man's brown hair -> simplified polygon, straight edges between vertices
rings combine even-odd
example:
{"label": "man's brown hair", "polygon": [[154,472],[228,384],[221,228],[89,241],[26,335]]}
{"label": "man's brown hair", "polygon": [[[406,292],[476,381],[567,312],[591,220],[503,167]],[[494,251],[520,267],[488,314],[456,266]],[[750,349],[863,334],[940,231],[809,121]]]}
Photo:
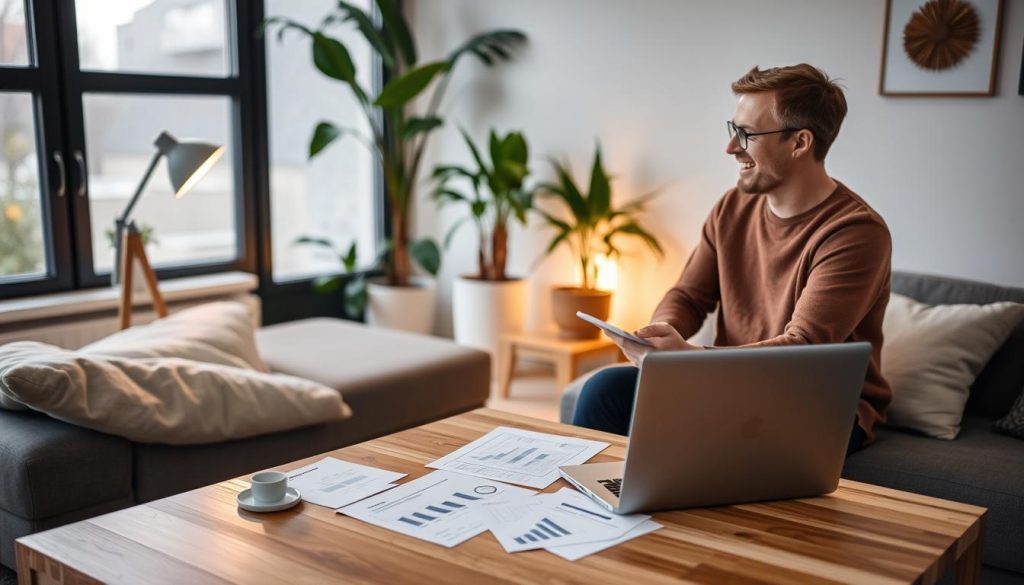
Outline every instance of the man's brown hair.
{"label": "man's brown hair", "polygon": [[823,160],[836,137],[847,112],[847,103],[841,87],[820,70],[806,63],[802,64],[761,70],[756,66],[730,86],[736,95],[765,92],[775,92],[775,116],[784,127],[810,130],[814,137],[814,158],[819,161]]}

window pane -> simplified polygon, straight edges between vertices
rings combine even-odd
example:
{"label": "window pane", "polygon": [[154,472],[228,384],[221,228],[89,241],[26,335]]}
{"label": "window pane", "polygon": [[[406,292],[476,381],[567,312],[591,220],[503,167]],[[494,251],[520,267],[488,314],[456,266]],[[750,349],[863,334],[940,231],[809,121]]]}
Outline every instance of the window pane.
{"label": "window pane", "polygon": [[143,231],[152,229],[152,238],[146,249],[150,263],[159,266],[230,261],[237,257],[237,236],[235,218],[234,152],[231,137],[232,106],[229,97],[214,97],[87,94],[83,96],[89,177],[89,193],[94,269],[97,273],[109,272],[113,264],[112,238],[108,233],[136,190],[156,149],[153,142],[163,130],[182,140],[195,140],[226,146],[226,152],[207,175],[185,197],[174,199],[165,158],[161,159],[131,216]]}
{"label": "window pane", "polygon": [[[307,161],[309,140],[317,123],[325,119],[339,125],[358,128],[365,135],[370,135],[366,120],[347,87],[320,74],[311,62],[309,41],[289,31],[279,43],[275,33],[267,35],[267,77],[273,275],[275,280],[297,278],[340,269],[339,259],[323,250],[293,244],[302,235],[327,237],[341,250],[356,241],[360,265],[369,265],[376,253],[376,220],[374,188],[374,158],[364,145],[349,136],[338,139],[311,161]],[[292,0],[266,0],[266,16],[287,16],[314,28],[336,5],[330,0],[296,2]],[[372,95],[372,62],[370,49],[347,22],[329,30],[350,48],[361,85]],[[352,3],[367,11],[372,3],[368,0],[358,0]]]}
{"label": "window pane", "polygon": [[86,70],[226,77],[230,72],[227,48],[227,0],[75,0],[81,70]]}
{"label": "window pane", "polygon": [[14,277],[37,276],[46,274],[46,259],[42,218],[42,199],[39,184],[39,164],[35,134],[32,95],[24,93],[0,93],[0,282]]}
{"label": "window pane", "polygon": [[25,16],[25,0],[0,0],[0,65],[15,66],[25,66],[30,65],[28,47],[28,33]]}

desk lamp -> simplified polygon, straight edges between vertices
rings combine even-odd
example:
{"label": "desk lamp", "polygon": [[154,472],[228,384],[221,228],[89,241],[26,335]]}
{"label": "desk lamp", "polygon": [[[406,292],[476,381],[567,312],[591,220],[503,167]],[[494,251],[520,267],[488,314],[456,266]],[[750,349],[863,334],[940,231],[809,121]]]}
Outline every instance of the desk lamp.
{"label": "desk lamp", "polygon": [[113,282],[120,285],[119,321],[121,330],[127,328],[131,323],[132,266],[135,260],[139,261],[157,316],[164,317],[167,313],[166,306],[159,292],[155,274],[148,261],[139,230],[130,215],[161,157],[166,156],[170,180],[176,199],[180,199],[206,175],[223,154],[224,147],[200,142],[180,142],[164,130],[153,143],[157,149],[136,191],[121,216],[115,221],[115,250],[116,264],[113,271]]}

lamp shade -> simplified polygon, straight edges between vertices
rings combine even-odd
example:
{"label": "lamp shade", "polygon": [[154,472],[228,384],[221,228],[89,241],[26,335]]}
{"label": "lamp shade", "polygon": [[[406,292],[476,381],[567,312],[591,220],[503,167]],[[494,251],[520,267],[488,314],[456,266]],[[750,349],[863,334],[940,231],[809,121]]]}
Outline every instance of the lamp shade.
{"label": "lamp shade", "polygon": [[166,132],[162,132],[155,142],[156,147],[166,156],[170,181],[176,198],[182,197],[197,183],[201,180],[216,163],[223,154],[225,147],[201,142],[187,141],[179,141]]}

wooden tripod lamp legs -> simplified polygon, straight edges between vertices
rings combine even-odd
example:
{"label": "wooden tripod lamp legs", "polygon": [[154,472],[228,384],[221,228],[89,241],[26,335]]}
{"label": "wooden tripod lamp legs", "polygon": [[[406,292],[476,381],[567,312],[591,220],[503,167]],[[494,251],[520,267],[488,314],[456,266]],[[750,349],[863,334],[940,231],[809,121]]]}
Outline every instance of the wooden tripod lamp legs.
{"label": "wooden tripod lamp legs", "polygon": [[158,318],[166,317],[167,313],[166,305],[159,291],[156,276],[148,261],[142,241],[140,232],[128,228],[122,235],[120,266],[121,282],[121,290],[118,316],[121,330],[130,327],[132,310],[133,276],[133,265],[135,260],[139,261],[154,308]]}

